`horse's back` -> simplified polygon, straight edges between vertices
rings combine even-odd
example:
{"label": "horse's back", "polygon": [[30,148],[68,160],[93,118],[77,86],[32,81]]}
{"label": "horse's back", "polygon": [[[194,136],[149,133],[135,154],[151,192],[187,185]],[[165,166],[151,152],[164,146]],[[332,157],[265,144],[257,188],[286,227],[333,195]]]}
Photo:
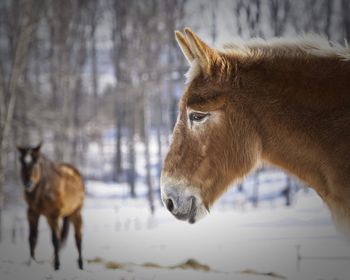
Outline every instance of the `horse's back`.
{"label": "horse's back", "polygon": [[59,163],[58,166],[60,171],[62,175],[67,176],[73,177],[79,180],[83,181],[82,175],[81,174],[77,168],[70,164],[66,163]]}
{"label": "horse's back", "polygon": [[58,166],[61,178],[60,191],[61,197],[63,204],[62,215],[68,215],[82,207],[84,199],[84,181],[82,176],[80,172],[72,165],[65,163],[59,163]]}

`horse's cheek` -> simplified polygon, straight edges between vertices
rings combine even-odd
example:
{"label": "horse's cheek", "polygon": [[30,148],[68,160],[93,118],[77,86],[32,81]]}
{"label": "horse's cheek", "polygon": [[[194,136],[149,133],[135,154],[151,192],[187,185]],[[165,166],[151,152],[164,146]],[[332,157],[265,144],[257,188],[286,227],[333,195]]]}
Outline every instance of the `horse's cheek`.
{"label": "horse's cheek", "polygon": [[34,184],[35,182],[35,184],[39,181],[40,177],[40,171],[36,168],[35,168],[32,173],[31,179]]}

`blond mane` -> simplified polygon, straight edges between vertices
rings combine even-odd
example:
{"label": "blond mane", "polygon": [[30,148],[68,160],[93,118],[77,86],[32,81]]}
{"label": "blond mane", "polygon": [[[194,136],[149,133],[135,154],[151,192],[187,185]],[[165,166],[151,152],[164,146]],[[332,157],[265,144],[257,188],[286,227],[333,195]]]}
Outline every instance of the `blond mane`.
{"label": "blond mane", "polygon": [[307,57],[311,56],[326,57],[331,57],[338,58],[345,61],[350,60],[350,48],[346,41],[343,45],[328,40],[321,36],[313,34],[301,36],[294,38],[272,38],[267,40],[259,38],[252,39],[248,41],[239,41],[227,44],[224,45],[221,51],[222,53],[236,55],[246,57],[253,57],[289,56]]}
{"label": "blond mane", "polygon": [[[230,43],[224,44],[222,48],[217,48],[216,51],[222,54],[244,59],[251,59],[255,60],[262,59],[271,59],[279,57],[288,57],[309,58],[313,56],[334,58],[340,61],[350,61],[350,47],[345,40],[344,45],[330,41],[321,36],[313,34],[308,35],[301,36],[294,38],[271,38],[266,40],[261,38],[255,38],[247,41],[239,40]],[[200,74],[201,70],[200,66],[196,58],[191,64],[190,68],[185,75],[186,79],[186,84],[189,84],[196,77]]]}

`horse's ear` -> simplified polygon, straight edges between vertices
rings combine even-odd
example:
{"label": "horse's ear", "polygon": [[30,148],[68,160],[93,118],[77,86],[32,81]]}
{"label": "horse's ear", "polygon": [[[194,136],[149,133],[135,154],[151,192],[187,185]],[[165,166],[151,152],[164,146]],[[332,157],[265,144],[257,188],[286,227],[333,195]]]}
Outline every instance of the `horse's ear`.
{"label": "horse's ear", "polygon": [[211,69],[211,67],[215,62],[219,60],[219,55],[215,50],[211,48],[201,39],[189,28],[185,28],[185,33],[187,41],[188,42],[190,51],[193,53],[194,58],[197,58],[203,71],[205,71],[205,73],[210,73]]}
{"label": "horse's ear", "polygon": [[37,153],[39,153],[42,146],[42,142],[39,142],[39,144],[33,148],[33,151]]}
{"label": "horse's ear", "polygon": [[193,61],[195,58],[193,53],[190,48],[190,46],[185,36],[179,31],[175,31],[175,36],[176,40],[182,51],[185,57],[189,63],[191,65]]}
{"label": "horse's ear", "polygon": [[20,152],[22,155],[24,153],[26,149],[23,147],[19,145],[16,145],[16,147],[19,153]]}

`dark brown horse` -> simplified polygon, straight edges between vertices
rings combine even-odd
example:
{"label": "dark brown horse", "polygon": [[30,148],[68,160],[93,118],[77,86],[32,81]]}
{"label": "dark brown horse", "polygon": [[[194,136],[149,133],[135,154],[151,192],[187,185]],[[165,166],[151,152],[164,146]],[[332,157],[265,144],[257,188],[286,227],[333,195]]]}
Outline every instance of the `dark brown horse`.
{"label": "dark brown horse", "polygon": [[[55,163],[46,158],[40,151],[41,145],[34,147],[18,147],[20,154],[19,158],[21,165],[21,176],[24,188],[25,199],[28,205],[27,214],[29,225],[29,236],[30,254],[31,258],[35,260],[35,251],[38,235],[38,224],[40,215],[44,215],[51,229],[52,241],[54,248],[54,268],[58,270],[60,265],[59,254],[59,249],[64,243],[68,234],[69,222],[74,224],[76,245],[79,253],[78,262],[79,268],[83,270],[82,249],[82,220],[81,211],[84,199],[84,185],[82,177],[77,169],[71,165],[63,163]],[[62,228],[60,224],[61,220],[63,221]]]}
{"label": "dark brown horse", "polygon": [[185,29],[184,33],[176,32],[176,38],[190,66],[186,88],[179,105],[179,115],[173,134],[173,139],[163,167],[162,176],[162,196],[164,204],[179,219],[195,222],[206,214],[207,210],[229,185],[243,178],[263,161],[280,167],[304,180],[316,191],[329,207],[337,224],[350,231],[350,47],[330,43],[324,39],[316,37],[304,37],[291,40],[284,39],[256,40],[244,43],[229,45],[220,50],[211,48],[189,29]]}

